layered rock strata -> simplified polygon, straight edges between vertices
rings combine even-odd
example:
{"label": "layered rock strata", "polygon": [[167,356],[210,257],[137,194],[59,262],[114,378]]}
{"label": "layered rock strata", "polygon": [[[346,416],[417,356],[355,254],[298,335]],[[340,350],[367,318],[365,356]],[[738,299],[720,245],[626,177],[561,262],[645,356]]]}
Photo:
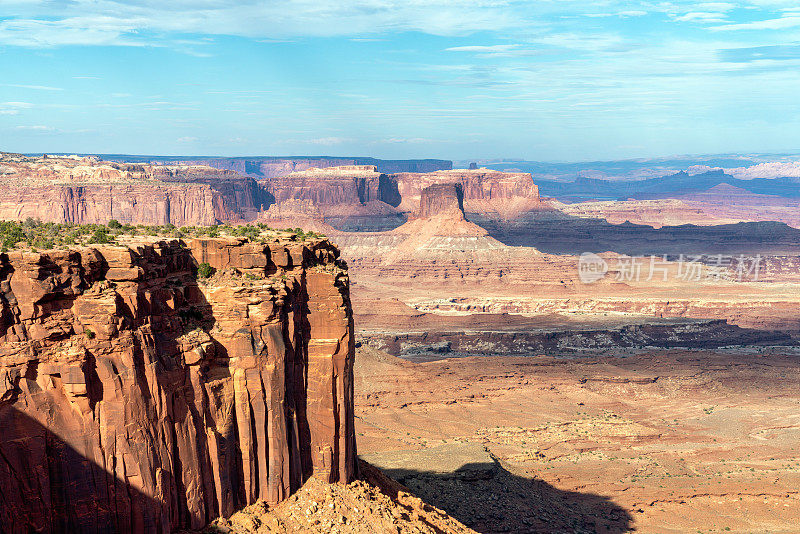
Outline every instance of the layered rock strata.
{"label": "layered rock strata", "polygon": [[458,212],[463,213],[463,189],[460,183],[454,183],[452,184],[435,184],[428,187],[421,192],[419,209],[416,214],[416,218],[429,218],[443,213],[452,212],[456,217]]}
{"label": "layered rock strata", "polygon": [[[284,499],[312,475],[323,481],[351,481],[355,473],[352,372],[354,348],[347,273],[336,249],[326,240],[295,241],[279,238],[265,244],[230,238],[165,241],[37,253],[16,251],[0,256],[0,467],[0,523],[4,532],[169,532],[182,528],[197,528],[261,499],[274,503]],[[206,262],[217,271],[210,279],[198,279],[197,264]]]}
{"label": "layered rock strata", "polygon": [[260,218],[278,227],[280,221],[294,218],[309,219],[343,231],[380,231],[395,228],[406,221],[406,216],[395,207],[401,202],[397,187],[397,183],[385,174],[378,172],[373,165],[350,165],[322,169],[316,168],[259,181],[261,185],[276,201]]}
{"label": "layered rock strata", "polygon": [[53,222],[69,222],[78,224],[103,223],[114,218],[124,223],[141,224],[208,225],[220,221],[241,222],[255,219],[259,211],[268,207],[272,199],[252,178],[242,177],[231,171],[214,169],[209,167],[180,165],[172,166],[110,163],[90,158],[34,158],[8,154],[0,156],[0,219],[21,220],[30,217]]}
{"label": "layered rock strata", "polygon": [[368,231],[387,231],[396,228],[419,212],[423,218],[432,215],[430,208],[438,209],[437,205],[449,205],[453,186],[457,185],[459,209],[466,212],[469,218],[482,225],[484,220],[491,225],[509,219],[525,218],[528,213],[551,208],[540,199],[537,187],[528,173],[507,173],[485,169],[465,170],[443,170],[426,173],[405,173],[387,174],[379,172],[376,167],[352,165],[309,169],[263,180],[259,183],[275,198],[275,204],[261,216],[264,220],[281,219],[294,215],[324,222],[338,230],[347,232]]}
{"label": "layered rock strata", "polygon": [[404,211],[415,212],[419,209],[422,192],[431,185],[459,183],[463,194],[463,207],[468,217],[477,214],[493,217],[508,215],[515,215],[522,211],[541,208],[541,201],[537,187],[528,173],[515,173],[496,171],[483,168],[471,170],[446,170],[429,173],[398,173],[391,176],[396,183],[402,202],[399,207]]}

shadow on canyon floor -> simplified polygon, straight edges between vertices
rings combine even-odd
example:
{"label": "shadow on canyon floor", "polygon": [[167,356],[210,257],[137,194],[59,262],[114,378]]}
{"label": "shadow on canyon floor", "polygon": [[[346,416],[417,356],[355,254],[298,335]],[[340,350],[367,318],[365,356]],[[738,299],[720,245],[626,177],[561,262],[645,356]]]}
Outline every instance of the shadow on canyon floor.
{"label": "shadow on canyon floor", "polygon": [[491,462],[468,463],[451,472],[420,471],[408,469],[382,469],[385,474],[403,484],[424,501],[445,511],[453,517],[477,531],[486,534],[505,532],[518,533],[552,533],[557,532],[584,533],[621,533],[633,531],[633,517],[629,512],[605,496],[561,490],[541,480],[529,478],[512,473],[496,460]]}
{"label": "shadow on canyon floor", "polygon": [[656,228],[647,225],[629,223],[613,224],[604,219],[579,217],[562,213],[543,212],[524,222],[500,222],[483,218],[475,214],[468,214],[469,219],[485,228],[491,236],[510,246],[531,246],[544,253],[557,254],[580,254],[584,252],[600,253],[609,251],[627,255],[734,254],[787,254],[800,252],[800,230],[779,222],[752,222],[706,226],[688,224]]}

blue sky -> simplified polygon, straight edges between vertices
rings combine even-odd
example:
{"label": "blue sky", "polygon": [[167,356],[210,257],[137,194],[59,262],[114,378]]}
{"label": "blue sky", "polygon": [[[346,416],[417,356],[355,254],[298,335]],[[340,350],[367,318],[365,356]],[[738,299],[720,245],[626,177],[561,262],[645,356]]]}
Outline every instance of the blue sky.
{"label": "blue sky", "polygon": [[328,154],[394,158],[439,157],[451,159],[510,158],[571,161],[680,154],[795,151],[800,149],[800,8],[795,0],[752,0],[744,2],[648,2],[615,0],[487,1],[442,0],[280,1],[240,0],[0,0],[0,150],[168,154],[248,155]]}

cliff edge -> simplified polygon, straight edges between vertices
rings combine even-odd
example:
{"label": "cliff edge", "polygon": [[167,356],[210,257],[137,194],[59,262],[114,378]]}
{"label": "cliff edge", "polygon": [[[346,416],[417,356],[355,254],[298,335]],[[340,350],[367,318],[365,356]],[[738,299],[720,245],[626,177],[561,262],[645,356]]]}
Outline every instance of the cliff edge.
{"label": "cliff edge", "polygon": [[298,240],[279,236],[265,241],[231,238],[162,239],[38,252],[16,250],[0,255],[0,479],[3,500],[0,515],[3,532],[169,532],[183,528],[201,529],[208,522],[261,500],[274,504],[285,499],[313,475],[316,480],[349,482],[355,478],[356,458],[353,418],[353,324],[347,272],[336,248],[323,238]]}

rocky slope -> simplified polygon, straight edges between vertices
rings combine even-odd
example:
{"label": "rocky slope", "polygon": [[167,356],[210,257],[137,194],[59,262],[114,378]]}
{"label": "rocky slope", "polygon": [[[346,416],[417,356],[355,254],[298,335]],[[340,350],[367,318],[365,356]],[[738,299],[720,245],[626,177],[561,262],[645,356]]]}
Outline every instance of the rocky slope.
{"label": "rocky slope", "polygon": [[419,275],[438,269],[437,261],[444,263],[444,269],[449,265],[457,267],[464,262],[485,262],[499,254],[506,252],[510,249],[488,235],[487,231],[466,219],[463,210],[463,192],[459,183],[433,184],[420,193],[420,205],[407,223],[388,232],[333,232],[336,241],[343,247],[348,259],[366,272],[378,273],[382,268],[406,270],[409,274],[415,273]]}
{"label": "rocky slope", "polygon": [[0,219],[20,220],[30,217],[53,222],[104,223],[111,219],[134,224],[208,225],[220,221],[240,222],[253,219],[270,200],[253,179],[240,176],[231,171],[221,171],[209,167],[120,164],[100,161],[92,158],[52,157],[36,158],[5,154],[0,156]]}
{"label": "rocky slope", "polygon": [[[352,399],[353,327],[346,272],[335,248],[323,238],[299,242],[277,234],[264,243],[232,238],[129,242],[126,246],[85,247],[36,253],[18,249],[0,256],[0,427],[0,485],[3,489],[0,522],[3,532],[168,532],[181,528],[201,528],[211,520],[258,501],[280,502],[312,475],[322,482],[351,481],[356,473]],[[199,263],[208,263],[217,272],[208,279],[198,278]]]}
{"label": "rocky slope", "polygon": [[369,534],[390,532],[400,534],[475,534],[474,530],[468,528],[442,511],[423,502],[420,498],[410,494],[409,490],[383,474],[368,463],[359,461],[359,470],[363,478],[348,484],[322,484],[313,477],[293,496],[275,506],[270,506],[262,502],[246,508],[229,519],[219,519],[206,530],[206,534],[307,533],[332,534]]}

